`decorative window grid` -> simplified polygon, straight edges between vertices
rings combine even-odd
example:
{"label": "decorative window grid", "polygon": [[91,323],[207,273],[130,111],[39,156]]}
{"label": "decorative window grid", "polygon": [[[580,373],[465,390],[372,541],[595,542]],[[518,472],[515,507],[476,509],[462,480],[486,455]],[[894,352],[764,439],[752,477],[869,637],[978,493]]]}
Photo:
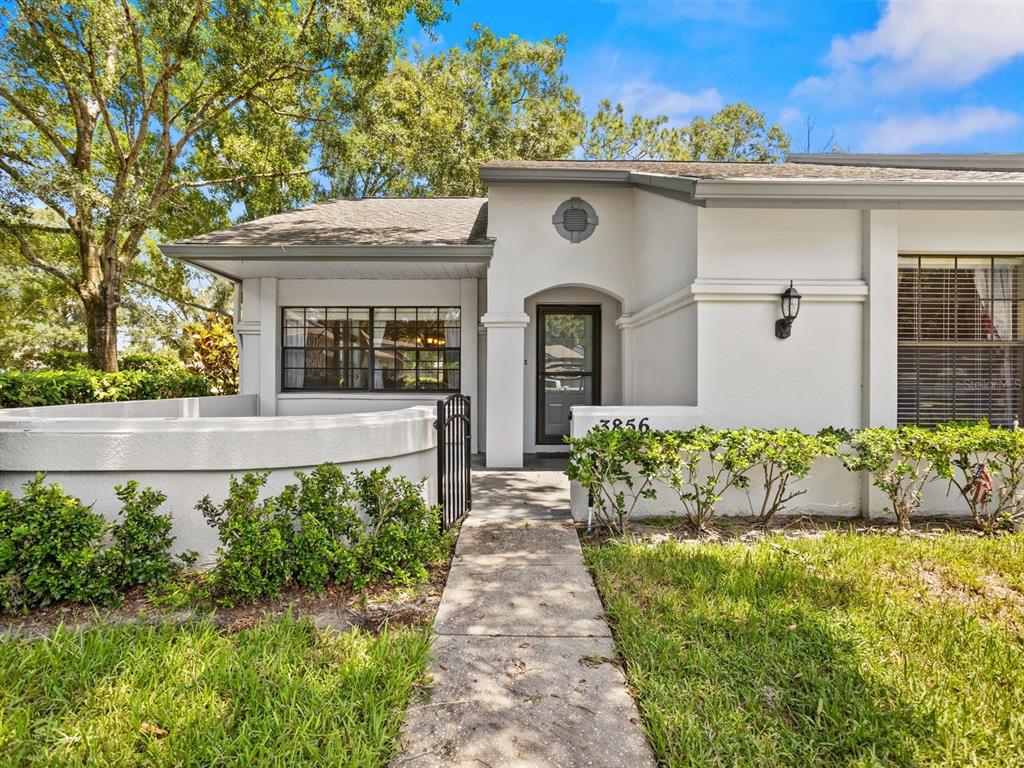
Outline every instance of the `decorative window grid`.
{"label": "decorative window grid", "polygon": [[459,307],[283,307],[282,312],[282,391],[423,391],[458,392],[461,384],[461,328]]}

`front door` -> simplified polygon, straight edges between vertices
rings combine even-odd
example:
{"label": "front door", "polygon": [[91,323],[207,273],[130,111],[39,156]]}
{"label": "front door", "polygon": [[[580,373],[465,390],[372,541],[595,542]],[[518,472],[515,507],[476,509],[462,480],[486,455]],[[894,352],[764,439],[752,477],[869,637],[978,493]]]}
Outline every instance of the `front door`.
{"label": "front door", "polygon": [[538,305],[537,310],[538,321],[537,364],[537,444],[561,444],[570,430],[569,416],[572,405],[600,405],[600,305]]}

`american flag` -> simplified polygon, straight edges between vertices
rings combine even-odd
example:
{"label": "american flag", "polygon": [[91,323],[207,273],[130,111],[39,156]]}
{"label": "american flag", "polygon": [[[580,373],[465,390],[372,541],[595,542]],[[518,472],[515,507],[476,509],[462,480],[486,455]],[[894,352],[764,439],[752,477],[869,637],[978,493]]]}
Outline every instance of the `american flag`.
{"label": "american flag", "polygon": [[973,502],[984,504],[987,500],[992,488],[992,481],[991,476],[986,467],[983,463],[979,463],[975,468],[974,472],[973,487]]}

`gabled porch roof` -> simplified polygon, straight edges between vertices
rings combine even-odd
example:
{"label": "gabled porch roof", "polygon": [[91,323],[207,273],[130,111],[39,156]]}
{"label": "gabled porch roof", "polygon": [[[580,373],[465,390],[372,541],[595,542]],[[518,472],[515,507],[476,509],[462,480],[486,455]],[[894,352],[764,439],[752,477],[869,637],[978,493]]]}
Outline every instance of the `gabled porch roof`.
{"label": "gabled porch roof", "polygon": [[442,278],[483,277],[491,257],[493,243],[487,239],[487,202],[486,198],[453,197],[449,198],[374,198],[324,201],[295,211],[269,216],[160,247],[163,254],[231,279],[263,277],[300,278]]}

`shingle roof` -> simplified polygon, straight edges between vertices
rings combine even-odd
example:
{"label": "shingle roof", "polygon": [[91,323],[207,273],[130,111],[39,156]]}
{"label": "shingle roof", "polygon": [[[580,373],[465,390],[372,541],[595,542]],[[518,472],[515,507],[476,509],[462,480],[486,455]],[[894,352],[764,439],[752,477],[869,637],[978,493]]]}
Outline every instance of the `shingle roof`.
{"label": "shingle roof", "polygon": [[767,180],[896,182],[909,181],[996,182],[1024,182],[1024,170],[1006,171],[892,167],[820,164],[799,162],[772,163],[716,162],[547,160],[543,161],[495,160],[482,165],[482,169],[551,170],[618,170],[649,174],[695,178],[701,180]]}
{"label": "shingle roof", "polygon": [[487,198],[451,197],[447,198],[385,198],[343,199],[320,202],[298,210],[269,216],[181,241],[178,245],[257,245],[262,246],[355,245],[390,246],[467,245],[487,242]]}

